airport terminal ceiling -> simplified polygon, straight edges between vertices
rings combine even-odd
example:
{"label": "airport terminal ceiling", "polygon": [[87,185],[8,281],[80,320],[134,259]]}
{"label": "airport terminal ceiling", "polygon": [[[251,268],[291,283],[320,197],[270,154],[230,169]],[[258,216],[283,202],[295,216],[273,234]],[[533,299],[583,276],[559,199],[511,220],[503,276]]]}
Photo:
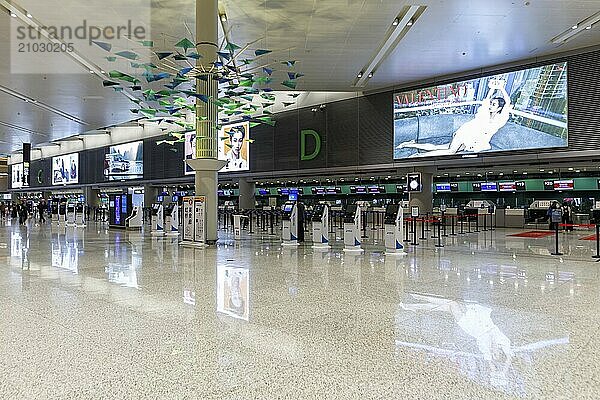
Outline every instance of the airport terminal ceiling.
{"label": "airport terminal ceiling", "polygon": [[[429,80],[435,77],[446,76],[595,45],[600,42],[600,28],[595,24],[561,45],[552,43],[552,39],[599,11],[597,1],[426,1],[418,3],[427,7],[362,88],[354,87],[357,75],[370,61],[390,30],[395,16],[412,3],[393,0],[264,1],[254,0],[230,0],[220,2],[220,8],[226,12],[231,40],[242,44],[260,39],[255,46],[280,50],[273,58],[298,59],[298,70],[306,75],[297,88],[303,91],[370,91]],[[101,127],[119,124],[132,119],[129,109],[131,102],[121,94],[102,88],[102,78],[83,69],[79,74],[24,74],[11,70],[11,23],[16,22],[4,8],[14,6],[26,11],[41,23],[55,15],[83,5],[76,1],[43,1],[23,0],[12,2],[0,0],[0,55],[0,115],[0,153],[8,153],[18,150],[23,142],[31,142],[34,146]],[[149,2],[149,27],[157,48],[173,39],[189,35],[195,28],[194,0]],[[21,96],[34,101],[25,102]]]}

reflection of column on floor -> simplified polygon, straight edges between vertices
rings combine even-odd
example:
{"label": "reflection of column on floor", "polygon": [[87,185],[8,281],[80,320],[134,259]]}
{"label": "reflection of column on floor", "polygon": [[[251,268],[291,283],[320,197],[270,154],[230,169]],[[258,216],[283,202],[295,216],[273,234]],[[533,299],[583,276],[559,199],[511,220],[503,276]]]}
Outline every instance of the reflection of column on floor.
{"label": "reflection of column on floor", "polygon": [[296,247],[282,247],[281,257],[282,267],[286,274],[286,278],[285,279],[289,294],[293,297],[297,295],[298,291],[298,268],[299,258],[298,251]]}
{"label": "reflection of column on floor", "polygon": [[323,280],[323,288],[325,289],[329,287],[329,274],[330,260],[331,256],[330,249],[325,249],[313,248],[313,264],[312,269],[314,273],[320,274]]}
{"label": "reflection of column on floor", "polygon": [[343,255],[343,267],[344,277],[348,279],[354,283],[354,286],[357,293],[361,292],[361,285],[362,281],[361,274],[362,254],[356,254],[349,252],[345,252]]}

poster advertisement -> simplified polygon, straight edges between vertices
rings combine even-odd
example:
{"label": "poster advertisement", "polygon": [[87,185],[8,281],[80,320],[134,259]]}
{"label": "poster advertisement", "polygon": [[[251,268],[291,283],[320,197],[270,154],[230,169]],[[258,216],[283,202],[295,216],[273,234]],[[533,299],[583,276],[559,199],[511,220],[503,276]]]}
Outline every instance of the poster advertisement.
{"label": "poster advertisement", "polygon": [[75,184],[79,183],[79,163],[78,165],[79,158],[79,153],[67,154],[69,155],[57,156],[52,158],[52,185],[60,185]]}
{"label": "poster advertisement", "polygon": [[245,268],[241,268],[232,266],[217,266],[217,311],[235,318],[249,321],[249,270]]}
{"label": "poster advertisement", "polygon": [[[185,156],[185,160],[195,159],[196,139],[196,132],[189,132],[185,134],[184,152]],[[193,175],[194,173],[193,169],[189,167],[186,163],[184,163],[185,175]]]}
{"label": "poster advertisement", "polygon": [[394,159],[436,156],[530,149],[566,147],[568,143],[567,116],[567,63],[565,62],[443,85],[413,90],[394,94]]}
{"label": "poster advertisement", "polygon": [[135,142],[112,146],[109,149],[108,154],[105,155],[104,166],[104,176],[107,181],[120,180],[143,179],[143,140]]}
{"label": "poster advertisement", "polygon": [[24,172],[23,163],[18,163],[20,164],[15,164],[11,165],[11,188],[14,189],[22,188],[24,186],[23,184]]}
{"label": "poster advertisement", "polygon": [[219,136],[219,152],[218,159],[227,161],[227,165],[220,170],[220,172],[249,171],[250,131],[249,121],[226,126],[221,129]]}
{"label": "poster advertisement", "polygon": [[194,197],[183,197],[183,240],[193,242],[194,240]]}

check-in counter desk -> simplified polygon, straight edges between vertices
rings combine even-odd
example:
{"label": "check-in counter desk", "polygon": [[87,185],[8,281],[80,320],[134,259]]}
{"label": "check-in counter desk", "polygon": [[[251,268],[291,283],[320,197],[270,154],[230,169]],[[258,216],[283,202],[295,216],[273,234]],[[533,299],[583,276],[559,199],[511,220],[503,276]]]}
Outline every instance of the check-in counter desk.
{"label": "check-in counter desk", "polygon": [[503,226],[507,228],[524,228],[525,214],[525,209],[506,209],[497,211],[504,211],[504,225],[500,225],[498,222],[498,226]]}

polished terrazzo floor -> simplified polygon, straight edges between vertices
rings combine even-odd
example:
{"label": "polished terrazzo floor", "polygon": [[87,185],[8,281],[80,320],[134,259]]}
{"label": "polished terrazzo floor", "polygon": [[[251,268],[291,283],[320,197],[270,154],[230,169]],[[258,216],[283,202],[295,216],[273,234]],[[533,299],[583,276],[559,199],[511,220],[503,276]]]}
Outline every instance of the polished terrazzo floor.
{"label": "polished terrazzo floor", "polygon": [[0,225],[0,398],[5,399],[284,399],[388,399],[599,398],[600,388],[600,264],[593,261],[594,242],[578,240],[587,233],[561,234],[562,257],[549,256],[554,238],[529,239],[505,236],[516,231],[499,230],[444,239],[447,247],[435,250],[433,238],[410,250],[406,257],[383,256],[380,230],[368,231],[365,255],[344,254],[338,241],[331,251],[315,251],[308,245],[283,250],[276,238],[258,234],[235,243],[227,233],[218,247],[204,250],[177,246],[175,239],[153,238],[143,233],[115,231],[93,224],[84,229],[45,225],[24,227]]}

